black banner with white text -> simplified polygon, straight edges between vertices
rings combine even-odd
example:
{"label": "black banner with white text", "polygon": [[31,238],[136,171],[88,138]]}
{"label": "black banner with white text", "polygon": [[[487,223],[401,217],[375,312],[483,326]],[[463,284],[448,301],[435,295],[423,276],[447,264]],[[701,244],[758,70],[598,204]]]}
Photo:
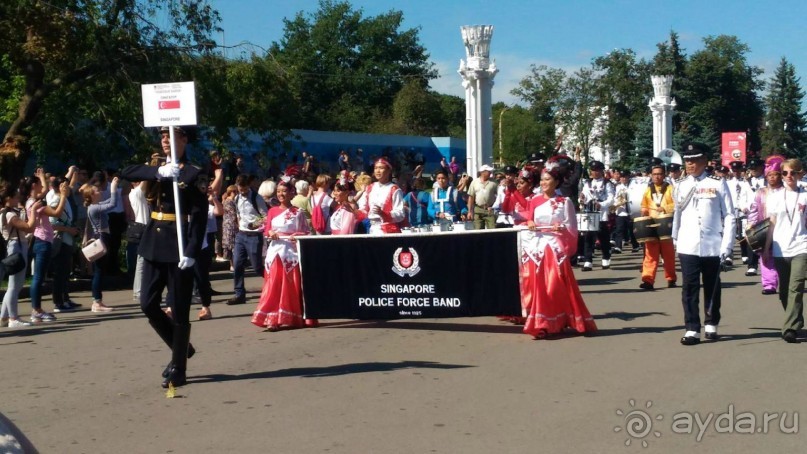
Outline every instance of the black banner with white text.
{"label": "black banner with white text", "polygon": [[306,318],[325,319],[380,319],[462,317],[504,315],[521,315],[517,232],[509,229],[456,233],[323,236],[298,238]]}

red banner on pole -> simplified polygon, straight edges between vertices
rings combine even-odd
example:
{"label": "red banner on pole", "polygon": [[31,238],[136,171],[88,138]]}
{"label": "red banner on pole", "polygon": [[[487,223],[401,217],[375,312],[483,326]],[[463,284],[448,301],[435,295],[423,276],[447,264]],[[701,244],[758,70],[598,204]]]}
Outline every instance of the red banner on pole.
{"label": "red banner on pole", "polygon": [[728,166],[731,161],[739,161],[746,162],[746,132],[724,132],[722,135],[722,146],[721,161],[722,165]]}

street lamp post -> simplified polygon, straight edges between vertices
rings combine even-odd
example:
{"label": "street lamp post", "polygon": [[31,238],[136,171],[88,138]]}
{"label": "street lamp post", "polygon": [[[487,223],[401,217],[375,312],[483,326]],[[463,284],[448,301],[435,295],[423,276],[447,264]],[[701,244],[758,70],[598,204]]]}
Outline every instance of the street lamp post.
{"label": "street lamp post", "polygon": [[500,113],[499,120],[499,132],[498,130],[499,136],[499,165],[501,168],[503,161],[503,114],[510,108],[504,107]]}

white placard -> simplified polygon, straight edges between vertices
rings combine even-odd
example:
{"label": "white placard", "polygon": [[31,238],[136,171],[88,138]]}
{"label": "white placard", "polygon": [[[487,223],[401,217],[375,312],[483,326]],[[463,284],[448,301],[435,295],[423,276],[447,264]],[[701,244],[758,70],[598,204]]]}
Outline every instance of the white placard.
{"label": "white placard", "polygon": [[193,125],[197,124],[194,82],[179,82],[159,84],[151,84],[141,85],[144,120],[144,127]]}

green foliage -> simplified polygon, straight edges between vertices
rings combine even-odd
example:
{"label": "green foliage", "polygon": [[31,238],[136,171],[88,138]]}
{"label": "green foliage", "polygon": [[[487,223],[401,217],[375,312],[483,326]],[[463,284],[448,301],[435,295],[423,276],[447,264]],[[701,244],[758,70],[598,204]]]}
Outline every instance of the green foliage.
{"label": "green foliage", "polygon": [[804,93],[799,84],[799,80],[796,76],[795,68],[783,57],[770,82],[768,92],[765,101],[767,112],[765,118],[765,127],[762,133],[762,150],[765,155],[779,153],[803,159],[807,158],[807,133],[805,126],[805,112],[801,111]]}
{"label": "green foliage", "polygon": [[632,150],[639,123],[648,115],[647,100],[647,94],[652,92],[652,85],[650,81],[650,65],[643,60],[637,61],[634,51],[628,49],[619,49],[611,52],[605,56],[593,59],[593,69],[599,73],[599,77],[596,83],[596,88],[598,99],[597,104],[603,107],[607,120],[601,141],[603,145],[617,152]]}
{"label": "green foliage", "polygon": [[682,129],[686,130],[689,137],[701,141],[718,150],[720,145],[719,140],[721,132],[738,131],[748,131],[751,150],[759,150],[760,138],[757,132],[762,119],[762,106],[757,94],[763,85],[759,78],[763,70],[747,65],[746,55],[751,50],[734,36],[722,36],[704,38],[704,49],[694,53],[686,66],[685,78],[679,95],[691,107],[684,118]]}
{"label": "green foliage", "polygon": [[408,80],[425,81],[435,77],[435,72],[428,60],[428,55],[419,40],[418,29],[401,29],[403,13],[395,10],[373,17],[365,17],[361,9],[355,11],[349,2],[322,0],[317,11],[311,14],[299,13],[292,19],[284,19],[284,37],[271,46],[270,52],[286,72],[291,90],[300,110],[299,126],[308,128],[365,131],[372,122],[367,116],[371,113],[390,114],[393,100]]}
{"label": "green foliage", "polygon": [[[87,0],[83,1],[59,0],[44,2],[33,0],[0,2],[0,50],[4,56],[2,72],[12,78],[5,80],[3,89],[12,99],[5,101],[3,116],[10,124],[0,150],[2,177],[9,179],[20,172],[33,144],[44,155],[58,155],[58,150],[105,150],[103,143],[114,144],[110,157],[132,155],[130,146],[139,145],[143,128],[137,128],[139,107],[139,84],[162,79],[161,75],[187,72],[178,64],[182,55],[195,55],[209,48],[209,34],[215,30],[220,16],[205,0],[186,0],[182,2],[165,2],[157,0]],[[9,112],[16,105],[18,113]],[[20,87],[17,77],[24,80]]]}

